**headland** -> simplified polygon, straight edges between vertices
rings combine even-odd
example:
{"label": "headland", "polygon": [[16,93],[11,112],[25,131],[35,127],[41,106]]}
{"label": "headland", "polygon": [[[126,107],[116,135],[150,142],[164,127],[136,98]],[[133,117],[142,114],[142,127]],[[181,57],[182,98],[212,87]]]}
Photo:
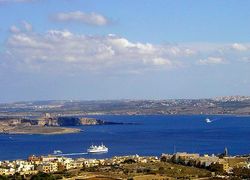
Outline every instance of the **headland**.
{"label": "headland", "polygon": [[114,122],[110,122],[97,119],[93,118],[81,117],[82,118],[69,116],[70,117],[53,117],[49,115],[51,114],[46,113],[45,116],[40,117],[36,118],[11,117],[4,117],[0,118],[0,133],[9,134],[43,134],[48,135],[57,134],[61,134],[76,133],[81,132],[81,128],[76,128],[80,126],[93,125],[106,125],[123,124],[125,123]]}

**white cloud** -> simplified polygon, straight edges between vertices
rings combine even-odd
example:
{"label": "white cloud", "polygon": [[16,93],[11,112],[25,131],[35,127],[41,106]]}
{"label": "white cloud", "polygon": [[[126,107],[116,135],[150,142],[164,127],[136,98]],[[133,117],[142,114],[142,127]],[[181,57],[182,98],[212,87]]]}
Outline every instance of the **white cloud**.
{"label": "white cloud", "polygon": [[94,12],[90,13],[87,13],[79,11],[73,11],[75,12],[59,13],[58,13],[53,16],[53,20],[60,22],[78,22],[90,25],[101,26],[107,25],[110,21],[108,18],[100,14]]}
{"label": "white cloud", "polygon": [[[32,25],[24,21],[22,24],[24,27],[20,28],[12,26],[11,35],[7,40],[4,48],[5,52],[0,54],[5,64],[18,69],[37,71],[51,71],[72,72],[88,71],[89,72],[123,72],[140,74],[140,73],[151,70],[156,71],[174,68],[187,67],[201,65],[214,65],[239,63],[249,61],[250,53],[249,49],[242,51],[240,50],[232,51],[232,44],[182,44],[155,44],[138,42],[134,42],[122,37],[112,34],[104,36],[91,36],[80,34],[76,34],[66,30],[50,30],[45,33],[39,34],[32,31]],[[247,47],[249,45],[243,44]]]}
{"label": "white cloud", "polygon": [[158,66],[159,65],[165,66],[164,65],[172,66],[172,62],[170,60],[163,58],[159,57],[161,58],[157,58],[151,59],[153,60],[149,62],[151,63]]}
{"label": "white cloud", "polygon": [[205,59],[200,59],[198,62],[198,64],[205,65],[209,65],[212,64],[210,65],[215,64],[225,64],[226,63],[224,59],[220,57],[208,57]]}
{"label": "white cloud", "polygon": [[25,21],[22,21],[22,24],[24,28],[24,30],[28,31],[32,31],[33,28],[31,24]]}
{"label": "white cloud", "polygon": [[9,29],[11,33],[19,33],[23,31],[26,32],[31,32],[33,28],[31,24],[25,21],[22,21],[21,23],[21,27],[20,28],[14,25],[12,25]]}
{"label": "white cloud", "polygon": [[12,64],[25,69],[43,70],[54,69],[54,67],[59,67],[63,71],[79,71],[83,70],[92,71],[110,71],[108,70],[134,72],[147,70],[162,69],[177,67],[181,64],[178,56],[185,57],[181,54],[186,54],[186,49],[178,46],[178,51],[172,52],[173,46],[154,45],[149,43],[135,43],[121,37],[115,35],[99,36],[90,36],[74,34],[66,30],[65,31],[51,30],[44,34],[41,34],[21,32],[12,34],[7,41],[5,55],[7,56],[8,62],[12,62]]}
{"label": "white cloud", "polygon": [[10,32],[13,33],[19,33],[20,31],[20,29],[14,25],[13,24],[10,28]]}
{"label": "white cloud", "polygon": [[237,43],[233,43],[235,44],[232,44],[231,48],[232,46],[232,49],[240,51],[244,51],[248,50],[248,47],[246,45]]}

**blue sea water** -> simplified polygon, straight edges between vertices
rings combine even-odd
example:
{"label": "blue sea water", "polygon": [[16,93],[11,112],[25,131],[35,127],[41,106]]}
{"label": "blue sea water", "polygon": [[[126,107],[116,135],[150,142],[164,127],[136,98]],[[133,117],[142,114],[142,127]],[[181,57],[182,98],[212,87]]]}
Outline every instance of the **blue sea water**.
{"label": "blue sea water", "polygon": [[[222,152],[226,146],[231,155],[240,154],[250,154],[250,117],[245,116],[222,116],[190,115],[148,116],[106,116],[90,116],[103,120],[121,122],[134,122],[140,124],[128,125],[112,125],[90,126],[82,126],[83,132],[75,134],[53,135],[0,135],[0,160],[26,159],[30,154],[39,155],[45,155],[53,153],[54,150],[60,150],[64,153],[76,153],[85,152],[88,147],[93,144],[101,144],[102,142],[109,147],[109,152],[105,154],[93,155],[82,155],[79,157],[90,158],[103,158],[121,155],[130,155],[134,154],[145,155],[154,155],[158,156],[162,153],[184,152],[207,154],[216,154]],[[212,123],[205,123],[206,118],[212,119]]]}

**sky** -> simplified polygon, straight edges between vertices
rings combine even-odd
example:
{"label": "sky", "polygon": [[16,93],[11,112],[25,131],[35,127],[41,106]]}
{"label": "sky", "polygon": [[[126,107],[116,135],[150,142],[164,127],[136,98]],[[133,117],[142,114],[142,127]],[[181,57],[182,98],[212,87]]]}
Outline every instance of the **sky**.
{"label": "sky", "polygon": [[41,100],[96,100],[119,99],[157,99],[190,98],[210,98],[220,96],[243,95],[250,96],[250,0],[208,0],[204,1],[190,0],[107,0],[103,1],[93,0],[0,0],[0,103],[20,101]]}

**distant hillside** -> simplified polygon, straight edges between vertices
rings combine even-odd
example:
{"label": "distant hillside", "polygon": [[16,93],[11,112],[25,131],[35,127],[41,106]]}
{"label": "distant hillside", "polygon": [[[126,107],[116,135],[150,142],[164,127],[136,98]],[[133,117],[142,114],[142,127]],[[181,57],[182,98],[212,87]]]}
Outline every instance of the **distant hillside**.
{"label": "distant hillside", "polygon": [[66,101],[68,100],[59,101],[55,100],[47,101],[23,102],[6,104],[0,104],[0,116],[40,116],[47,112],[51,113],[53,116],[78,115],[88,115],[111,114],[123,115],[158,114],[227,114],[250,115],[250,96],[229,96],[227,97],[221,97],[210,99],[181,99],[159,100],[116,100],[94,101]]}

